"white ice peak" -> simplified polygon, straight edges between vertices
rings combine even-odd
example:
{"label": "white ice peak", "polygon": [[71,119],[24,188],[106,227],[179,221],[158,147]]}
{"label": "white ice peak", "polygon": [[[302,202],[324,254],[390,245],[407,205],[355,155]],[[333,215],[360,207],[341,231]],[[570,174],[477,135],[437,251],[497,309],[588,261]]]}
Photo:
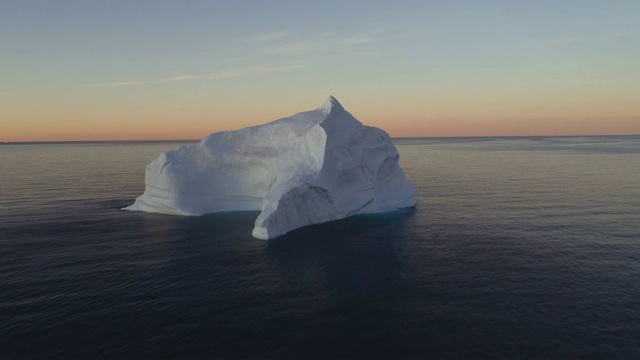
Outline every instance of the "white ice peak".
{"label": "white ice peak", "polygon": [[398,163],[399,156],[387,133],[380,129],[363,125],[344,109],[336,99],[330,96],[321,107],[262,125],[229,132],[214,133],[203,139],[200,143],[164,153],[147,166],[145,176],[146,190],[133,204],[125,209],[181,215],[201,215],[214,212],[248,210],[260,210],[252,236],[264,239],[277,237],[302,226],[335,220],[358,214],[390,211],[415,205],[416,199],[414,187],[405,177]]}
{"label": "white ice peak", "polygon": [[337,109],[335,110],[337,111],[344,111],[344,109],[337,99],[332,96],[329,96],[325,101],[323,105],[316,110],[329,114],[333,108]]}

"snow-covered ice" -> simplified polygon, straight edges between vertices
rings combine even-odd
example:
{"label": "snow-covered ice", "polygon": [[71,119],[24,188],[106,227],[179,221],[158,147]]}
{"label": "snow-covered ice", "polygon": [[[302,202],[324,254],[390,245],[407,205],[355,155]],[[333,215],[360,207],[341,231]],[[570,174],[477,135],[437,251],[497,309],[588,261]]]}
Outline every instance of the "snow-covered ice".
{"label": "snow-covered ice", "polygon": [[398,163],[399,155],[388,134],[379,128],[365,126],[347,112],[335,98],[329,97],[319,109],[300,113],[262,125],[238,130],[211,134],[199,143],[163,153],[146,167],[145,179],[146,189],[126,210],[131,210],[193,216],[226,211],[259,210],[252,236],[262,239],[271,239],[303,226],[335,220],[359,214],[385,212],[413,206],[417,203],[414,187],[406,178]]}

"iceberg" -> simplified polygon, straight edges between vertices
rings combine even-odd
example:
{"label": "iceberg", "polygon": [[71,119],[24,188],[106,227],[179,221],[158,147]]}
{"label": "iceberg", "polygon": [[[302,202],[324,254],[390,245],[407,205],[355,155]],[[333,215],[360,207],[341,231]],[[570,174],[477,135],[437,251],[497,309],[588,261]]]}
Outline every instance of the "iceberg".
{"label": "iceberg", "polygon": [[381,129],[364,125],[343,108],[334,97],[329,97],[321,107],[262,125],[231,131],[214,133],[206,137],[199,143],[163,153],[145,168],[145,192],[124,210],[196,216],[215,212],[259,210],[252,236],[261,239],[271,239],[303,226],[322,223],[360,214],[386,212],[414,206],[417,201],[414,186],[408,181],[399,165],[399,155],[388,134]]}

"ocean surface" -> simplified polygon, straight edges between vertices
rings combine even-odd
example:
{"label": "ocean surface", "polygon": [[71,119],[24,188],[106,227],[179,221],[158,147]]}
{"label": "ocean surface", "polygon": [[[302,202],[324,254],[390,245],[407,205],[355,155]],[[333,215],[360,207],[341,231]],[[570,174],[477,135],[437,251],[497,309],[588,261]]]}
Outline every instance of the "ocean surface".
{"label": "ocean surface", "polygon": [[401,165],[418,190],[419,202],[414,209],[386,214],[366,215],[300,229],[270,242],[250,237],[256,212],[223,213],[197,217],[187,217],[120,211],[144,191],[144,167],[162,152],[184,144],[175,142],[23,144],[0,144],[0,358],[344,358],[401,357],[424,358],[640,358],[640,137],[428,138],[394,140],[401,155]]}

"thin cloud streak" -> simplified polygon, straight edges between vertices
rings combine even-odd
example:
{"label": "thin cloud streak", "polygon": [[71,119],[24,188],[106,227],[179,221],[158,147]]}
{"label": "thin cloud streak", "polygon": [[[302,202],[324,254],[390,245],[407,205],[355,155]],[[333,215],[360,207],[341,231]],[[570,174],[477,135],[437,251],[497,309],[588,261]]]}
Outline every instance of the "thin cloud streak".
{"label": "thin cloud streak", "polygon": [[625,33],[613,32],[607,32],[609,33],[595,34],[587,36],[570,36],[558,37],[551,39],[548,41],[550,44],[561,45],[567,45],[583,43],[589,42],[608,41],[612,41],[620,38],[625,36]]}
{"label": "thin cloud streak", "polygon": [[261,33],[256,35],[251,38],[252,41],[257,42],[268,42],[283,38],[287,36],[287,33],[279,31],[272,31],[274,32]]}
{"label": "thin cloud streak", "polygon": [[173,83],[192,81],[212,81],[230,79],[243,77],[263,75],[287,71],[294,70],[306,67],[306,65],[289,65],[291,66],[269,67],[260,66],[245,68],[234,68],[226,69],[216,73],[204,74],[188,74],[164,78],[144,81],[134,80],[130,81],[108,82],[86,84],[90,87],[119,87],[141,85],[147,85]]}
{"label": "thin cloud streak", "polygon": [[372,31],[353,34],[338,34],[334,32],[320,35],[310,39],[301,39],[301,36],[282,36],[275,40],[280,40],[271,47],[262,50],[262,54],[268,54],[288,56],[305,56],[319,54],[346,54],[357,55],[363,53],[367,54],[373,51],[379,53],[388,46],[393,44],[397,45],[397,40],[402,36],[381,36],[382,32],[373,29]]}
{"label": "thin cloud streak", "polygon": [[585,38],[581,37],[574,36],[571,36],[567,37],[562,37],[553,39],[549,41],[552,44],[556,44],[560,45],[565,44],[574,44],[581,43],[585,41]]}

